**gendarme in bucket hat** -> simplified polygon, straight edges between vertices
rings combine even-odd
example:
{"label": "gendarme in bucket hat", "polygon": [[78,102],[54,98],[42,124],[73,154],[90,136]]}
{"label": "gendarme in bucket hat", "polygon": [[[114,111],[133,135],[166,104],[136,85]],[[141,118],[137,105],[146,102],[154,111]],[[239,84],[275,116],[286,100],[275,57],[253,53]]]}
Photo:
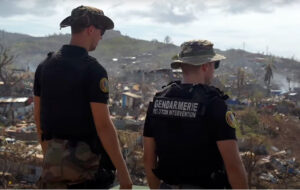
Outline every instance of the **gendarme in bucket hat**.
{"label": "gendarme in bucket hat", "polygon": [[71,15],[64,19],[60,24],[61,28],[74,25],[79,25],[83,27],[87,27],[91,25],[93,25],[97,28],[108,30],[114,28],[114,24],[112,20],[109,17],[105,16],[103,11],[94,7],[86,6],[82,5],[72,10]]}
{"label": "gendarme in bucket hat", "polygon": [[224,55],[216,54],[213,48],[213,44],[209,41],[205,40],[191,40],[193,41],[188,41],[181,44],[181,50],[177,57],[176,58],[171,64],[171,68],[176,69],[180,68],[181,64],[188,64],[197,66],[200,65],[211,62],[219,61],[227,58]]}

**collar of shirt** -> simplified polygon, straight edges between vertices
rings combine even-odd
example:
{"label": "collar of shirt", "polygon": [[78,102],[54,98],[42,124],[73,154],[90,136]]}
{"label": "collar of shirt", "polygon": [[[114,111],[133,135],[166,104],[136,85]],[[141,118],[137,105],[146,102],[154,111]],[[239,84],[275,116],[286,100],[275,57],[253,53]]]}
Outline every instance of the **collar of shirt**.
{"label": "collar of shirt", "polygon": [[60,51],[61,51],[61,54],[66,56],[69,57],[80,57],[87,56],[88,54],[87,50],[84,48],[78,46],[70,45],[63,45]]}

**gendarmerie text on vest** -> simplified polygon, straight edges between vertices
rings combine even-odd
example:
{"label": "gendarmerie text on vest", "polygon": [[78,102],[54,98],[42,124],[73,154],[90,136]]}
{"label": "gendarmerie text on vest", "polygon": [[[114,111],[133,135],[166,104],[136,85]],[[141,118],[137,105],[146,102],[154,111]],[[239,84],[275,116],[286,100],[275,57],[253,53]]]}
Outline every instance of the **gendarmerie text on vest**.
{"label": "gendarmerie text on vest", "polygon": [[154,102],[153,114],[156,115],[172,116],[183,117],[192,118],[196,118],[198,107],[199,103],[197,102],[186,101],[180,100],[173,100],[159,99],[155,99]]}

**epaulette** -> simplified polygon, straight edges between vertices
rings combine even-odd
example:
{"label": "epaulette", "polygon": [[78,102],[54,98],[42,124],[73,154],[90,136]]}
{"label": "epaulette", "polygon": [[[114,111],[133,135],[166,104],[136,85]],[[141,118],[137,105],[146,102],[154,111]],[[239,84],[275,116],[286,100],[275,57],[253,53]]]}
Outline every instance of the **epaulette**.
{"label": "epaulette", "polygon": [[47,59],[50,59],[54,54],[54,52],[49,52],[47,55]]}
{"label": "epaulette", "polygon": [[156,93],[155,96],[165,96],[169,91],[172,87],[177,86],[182,82],[180,81],[172,81],[170,82],[166,85],[162,86],[162,90]]}
{"label": "epaulette", "polygon": [[48,51],[47,56],[40,64],[42,64],[49,63],[54,56],[56,55],[55,52],[49,52]]}
{"label": "epaulette", "polygon": [[224,92],[217,88],[213,86],[210,86],[199,84],[195,85],[194,85],[192,89],[194,92],[194,98],[199,100],[200,101],[204,102],[207,106],[209,104],[212,102],[217,99],[221,99],[225,100],[229,98],[228,96],[224,94]]}
{"label": "epaulette", "polygon": [[49,57],[51,57],[54,53],[55,52],[50,52],[46,55]]}
{"label": "epaulette", "polygon": [[226,100],[230,97],[227,95],[222,91],[218,88],[213,86],[210,86],[211,90],[212,93],[216,93],[216,95],[218,95],[221,99]]}
{"label": "epaulette", "polygon": [[83,58],[86,62],[91,63],[95,63],[100,64],[97,60],[97,59],[91,56],[87,55],[88,56],[84,56]]}
{"label": "epaulette", "polygon": [[169,87],[173,85],[177,85],[181,84],[181,81],[177,80],[178,81],[172,81],[167,84],[168,85],[164,85],[163,84],[162,89]]}
{"label": "epaulette", "polygon": [[98,62],[97,59],[91,56],[86,56],[89,60],[93,61]]}
{"label": "epaulette", "polygon": [[50,61],[55,57],[56,57],[58,53],[54,52],[49,52],[47,55],[47,57],[44,62],[49,62]]}

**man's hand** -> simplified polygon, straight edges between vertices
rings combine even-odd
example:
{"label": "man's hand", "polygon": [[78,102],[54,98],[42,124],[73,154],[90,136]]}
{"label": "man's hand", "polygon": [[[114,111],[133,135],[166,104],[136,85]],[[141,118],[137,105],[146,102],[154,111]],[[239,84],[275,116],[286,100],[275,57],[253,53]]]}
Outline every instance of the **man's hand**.
{"label": "man's hand", "polygon": [[120,185],[120,189],[132,189],[132,182],[130,177],[128,173],[129,172],[127,172],[123,174],[122,173],[117,171],[117,177],[119,181]]}
{"label": "man's hand", "polygon": [[117,176],[119,180],[120,184],[120,188],[132,189],[132,184],[126,164],[122,156],[116,130],[115,129],[114,125],[110,118],[110,115],[108,107],[106,104],[91,102],[91,108],[98,136],[99,136],[105,150],[108,154],[114,165],[117,170]]}
{"label": "man's hand", "polygon": [[42,141],[41,136],[42,136],[42,132],[40,122],[40,97],[38,96],[34,96],[34,117],[36,125],[38,136],[39,143],[41,144],[43,155],[45,155],[47,148],[47,143],[46,141]]}
{"label": "man's hand", "polygon": [[148,137],[144,137],[144,164],[147,178],[150,189],[159,189],[160,185],[160,181],[154,174],[152,170],[154,169],[157,163],[157,156],[155,152],[156,146],[156,144],[154,138]]}
{"label": "man's hand", "polygon": [[233,189],[248,189],[247,175],[243,164],[239,154],[239,150],[237,144],[235,140],[224,140],[222,141],[217,141],[217,144],[224,162],[229,181]]}

